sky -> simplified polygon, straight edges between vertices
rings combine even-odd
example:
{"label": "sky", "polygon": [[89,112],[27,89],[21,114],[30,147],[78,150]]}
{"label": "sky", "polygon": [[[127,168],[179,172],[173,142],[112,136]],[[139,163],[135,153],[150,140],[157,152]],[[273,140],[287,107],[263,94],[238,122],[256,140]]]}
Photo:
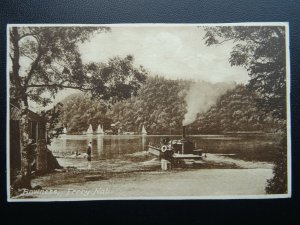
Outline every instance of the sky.
{"label": "sky", "polygon": [[[93,62],[105,62],[109,59],[116,56],[124,57],[129,54],[134,56],[135,59],[134,64],[137,66],[141,65],[147,69],[151,75],[157,75],[162,76],[168,79],[190,79],[198,81],[207,81],[212,83],[221,82],[227,82],[246,83],[249,78],[245,69],[241,67],[231,67],[228,60],[234,43],[228,42],[218,46],[206,46],[203,39],[205,32],[202,28],[195,26],[190,26],[178,25],[174,26],[170,25],[166,26],[156,25],[147,26],[143,25],[139,26],[125,26],[115,25],[111,27],[111,31],[94,35],[89,41],[79,45],[79,49],[84,63]],[[57,103],[67,96],[79,91],[67,89],[58,93],[53,103]],[[49,108],[53,107],[49,105]]]}
{"label": "sky", "polygon": [[231,67],[228,61],[233,44],[229,42],[219,46],[206,46],[203,39],[205,32],[202,28],[194,26],[140,26],[136,27],[124,26],[112,27],[110,33],[101,33],[95,36],[90,41],[78,46],[82,55],[83,62],[103,62],[115,56],[125,56],[129,54],[133,55],[135,59],[135,65],[142,65],[153,74],[163,76],[169,79],[189,79],[209,81],[213,83],[225,81],[235,81],[238,83],[243,83],[247,82],[249,78],[245,69],[240,67]]}

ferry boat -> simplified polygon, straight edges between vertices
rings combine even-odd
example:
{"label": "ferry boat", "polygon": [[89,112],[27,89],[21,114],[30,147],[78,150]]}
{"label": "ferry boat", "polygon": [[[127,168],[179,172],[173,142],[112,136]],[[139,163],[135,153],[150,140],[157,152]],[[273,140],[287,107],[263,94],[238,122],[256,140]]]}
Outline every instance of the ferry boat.
{"label": "ferry boat", "polygon": [[202,158],[203,151],[202,149],[198,149],[196,148],[194,143],[190,141],[186,138],[186,128],[184,125],[182,128],[182,139],[178,140],[170,140],[166,137],[162,142],[160,146],[154,146],[150,144],[148,145],[148,149],[147,151],[151,154],[163,159],[170,161],[171,163],[180,161],[181,160],[188,159],[201,160]]}

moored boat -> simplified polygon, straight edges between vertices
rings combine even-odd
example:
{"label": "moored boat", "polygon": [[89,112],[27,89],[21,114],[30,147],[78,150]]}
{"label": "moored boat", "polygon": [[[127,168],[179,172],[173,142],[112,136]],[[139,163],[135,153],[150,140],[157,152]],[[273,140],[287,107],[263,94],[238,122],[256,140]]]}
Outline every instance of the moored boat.
{"label": "moored boat", "polygon": [[182,139],[178,140],[171,140],[168,138],[163,139],[161,145],[159,146],[152,146],[150,143],[148,146],[148,152],[151,154],[163,159],[169,160],[171,163],[177,160],[192,159],[197,160],[201,160],[203,151],[202,149],[196,149],[194,143],[190,141],[186,138],[186,133],[185,126],[183,126],[182,133]]}

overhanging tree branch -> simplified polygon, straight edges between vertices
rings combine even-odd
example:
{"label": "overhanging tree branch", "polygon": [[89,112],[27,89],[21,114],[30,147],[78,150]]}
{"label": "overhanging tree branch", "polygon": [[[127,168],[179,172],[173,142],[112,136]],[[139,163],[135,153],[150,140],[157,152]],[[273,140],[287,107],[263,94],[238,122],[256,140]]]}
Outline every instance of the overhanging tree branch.
{"label": "overhanging tree branch", "polygon": [[56,88],[54,87],[61,88],[67,88],[76,89],[84,91],[90,91],[93,89],[91,88],[86,88],[78,86],[67,85],[55,84],[32,84],[27,86],[29,88],[49,88],[53,87]]}
{"label": "overhanging tree branch", "polygon": [[23,86],[27,87],[29,82],[37,67],[40,62],[40,61],[42,57],[45,53],[48,46],[49,46],[50,40],[48,40],[44,48],[42,48],[42,46],[37,37],[36,39],[37,41],[39,46],[38,49],[38,54],[36,58],[31,65],[30,71],[29,71],[26,79],[25,80],[25,85]]}
{"label": "overhanging tree branch", "polygon": [[224,43],[235,39],[233,38],[227,38],[229,39],[224,39],[224,40],[217,43],[217,45],[220,45]]}

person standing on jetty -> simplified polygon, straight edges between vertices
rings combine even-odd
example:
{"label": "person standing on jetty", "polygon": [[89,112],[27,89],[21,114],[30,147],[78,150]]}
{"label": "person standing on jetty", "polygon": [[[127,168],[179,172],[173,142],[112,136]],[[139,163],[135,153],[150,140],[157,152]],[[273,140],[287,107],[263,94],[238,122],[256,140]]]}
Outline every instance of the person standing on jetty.
{"label": "person standing on jetty", "polygon": [[88,165],[88,169],[91,169],[91,160],[92,146],[92,142],[89,142],[87,150],[87,155]]}

